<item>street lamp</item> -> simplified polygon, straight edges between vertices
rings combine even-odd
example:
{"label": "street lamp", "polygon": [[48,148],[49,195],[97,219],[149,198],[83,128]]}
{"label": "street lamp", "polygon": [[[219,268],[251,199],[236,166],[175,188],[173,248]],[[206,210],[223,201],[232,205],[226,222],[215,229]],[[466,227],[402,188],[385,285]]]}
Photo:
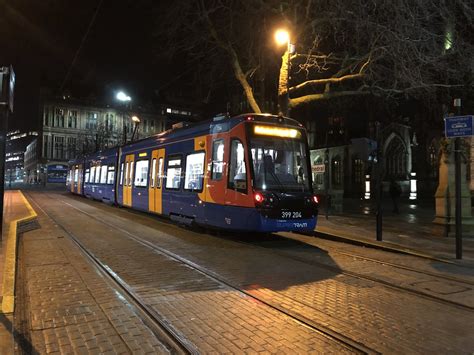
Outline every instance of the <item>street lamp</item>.
{"label": "street lamp", "polygon": [[[290,57],[294,50],[294,46],[291,44],[290,37],[290,33],[286,30],[280,29],[275,32],[275,40],[277,45],[281,46],[286,44],[287,48],[286,47],[285,58],[282,62],[282,67],[280,71],[279,86],[279,101],[278,99],[279,113],[282,114],[289,115],[290,107],[289,102],[290,104],[289,89],[290,88],[289,84],[291,65],[291,59]],[[283,92],[285,92],[286,99],[283,104],[281,98]],[[284,74],[286,69],[286,75]]]}
{"label": "street lamp", "polygon": [[[116,99],[121,102],[125,104],[126,108],[128,108],[129,111],[131,107],[131,101],[132,101],[131,97],[126,94],[125,92],[121,91],[120,91],[116,93]],[[123,144],[127,144],[127,128],[125,120],[125,116],[126,114],[124,112],[122,121],[123,123]]]}
{"label": "street lamp", "polygon": [[131,97],[126,94],[122,91],[119,91],[116,95],[116,99],[122,102],[129,102],[131,101]]}
{"label": "street lamp", "polygon": [[131,140],[133,143],[135,135],[136,133],[137,135],[137,140],[138,138],[138,127],[140,123],[140,118],[134,115],[135,116],[132,116],[132,120],[135,124],[135,125]]}

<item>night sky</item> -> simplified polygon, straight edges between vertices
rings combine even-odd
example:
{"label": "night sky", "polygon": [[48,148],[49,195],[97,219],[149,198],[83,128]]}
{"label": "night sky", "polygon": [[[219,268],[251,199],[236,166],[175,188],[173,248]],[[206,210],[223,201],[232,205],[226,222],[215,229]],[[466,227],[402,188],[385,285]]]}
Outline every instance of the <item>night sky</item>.
{"label": "night sky", "polygon": [[[151,99],[155,88],[169,80],[170,68],[166,68],[167,75],[163,74],[164,70],[156,51],[159,46],[153,39],[153,23],[151,7],[151,0],[87,0],[75,1],[53,0],[0,0],[0,65],[13,64],[16,73],[17,81],[15,96],[15,112],[10,121],[10,128],[29,129],[38,116],[38,96],[40,87],[48,87],[59,92],[61,85],[74,96],[79,97],[93,96],[101,100],[112,100],[115,90],[124,89],[134,98],[138,98],[144,102]],[[97,15],[83,44],[66,82],[66,76],[91,21],[98,7]]]}

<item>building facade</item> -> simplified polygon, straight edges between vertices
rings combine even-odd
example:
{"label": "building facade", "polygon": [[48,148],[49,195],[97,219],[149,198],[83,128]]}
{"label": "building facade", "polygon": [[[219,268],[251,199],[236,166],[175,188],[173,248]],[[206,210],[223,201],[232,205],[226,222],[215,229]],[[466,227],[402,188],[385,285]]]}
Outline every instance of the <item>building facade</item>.
{"label": "building facade", "polygon": [[[65,98],[61,99],[49,99],[43,100],[40,111],[40,130],[38,138],[27,147],[25,155],[25,181],[30,182],[54,183],[65,182],[68,161],[78,156],[124,144],[133,140],[144,138],[163,131],[167,128],[167,117],[161,110],[157,113],[150,110],[137,110],[123,109],[93,104]],[[132,120],[134,116],[139,117],[139,124]]]}

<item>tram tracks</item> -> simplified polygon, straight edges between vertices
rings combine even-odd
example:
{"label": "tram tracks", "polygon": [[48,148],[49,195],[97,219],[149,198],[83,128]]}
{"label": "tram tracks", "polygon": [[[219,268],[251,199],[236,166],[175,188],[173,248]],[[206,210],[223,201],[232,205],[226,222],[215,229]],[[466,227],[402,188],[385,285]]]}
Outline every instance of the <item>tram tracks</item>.
{"label": "tram tracks", "polygon": [[[183,264],[222,285],[255,300],[261,305],[276,311],[295,322],[308,328],[322,336],[335,342],[344,347],[349,351],[364,354],[377,354],[377,351],[340,333],[290,310],[279,304],[258,296],[251,290],[247,290],[228,281],[220,275],[212,271],[165,248],[158,246],[143,238],[122,228],[110,223],[95,216],[90,213],[68,203],[64,201],[60,200],[60,202],[96,221],[101,223],[108,227],[116,230],[141,245],[167,257],[173,260]],[[69,230],[56,218],[44,210],[30,194],[29,199],[47,216],[69,235],[76,245],[86,254],[88,258],[110,278],[123,289],[126,294],[150,317],[160,324],[160,326],[165,328],[167,334],[178,341],[186,353],[195,353],[196,349],[182,336],[168,324],[162,324],[161,317],[142,300],[140,296],[129,287],[111,268],[104,264],[81,242],[80,238]]]}

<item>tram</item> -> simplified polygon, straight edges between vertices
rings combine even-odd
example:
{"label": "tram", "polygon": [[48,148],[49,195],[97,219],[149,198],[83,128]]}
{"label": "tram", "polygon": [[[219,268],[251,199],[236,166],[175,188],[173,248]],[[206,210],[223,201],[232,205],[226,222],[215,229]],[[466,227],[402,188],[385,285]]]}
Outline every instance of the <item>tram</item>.
{"label": "tram", "polygon": [[102,151],[70,162],[67,183],[68,189],[73,193],[105,202],[164,216],[180,223],[195,224],[229,230],[264,232],[291,231],[312,231],[316,226],[318,211],[318,198],[313,194],[306,132],[302,125],[293,119],[266,114],[247,114],[229,118],[222,115],[209,122],[177,128],[123,146]]}

